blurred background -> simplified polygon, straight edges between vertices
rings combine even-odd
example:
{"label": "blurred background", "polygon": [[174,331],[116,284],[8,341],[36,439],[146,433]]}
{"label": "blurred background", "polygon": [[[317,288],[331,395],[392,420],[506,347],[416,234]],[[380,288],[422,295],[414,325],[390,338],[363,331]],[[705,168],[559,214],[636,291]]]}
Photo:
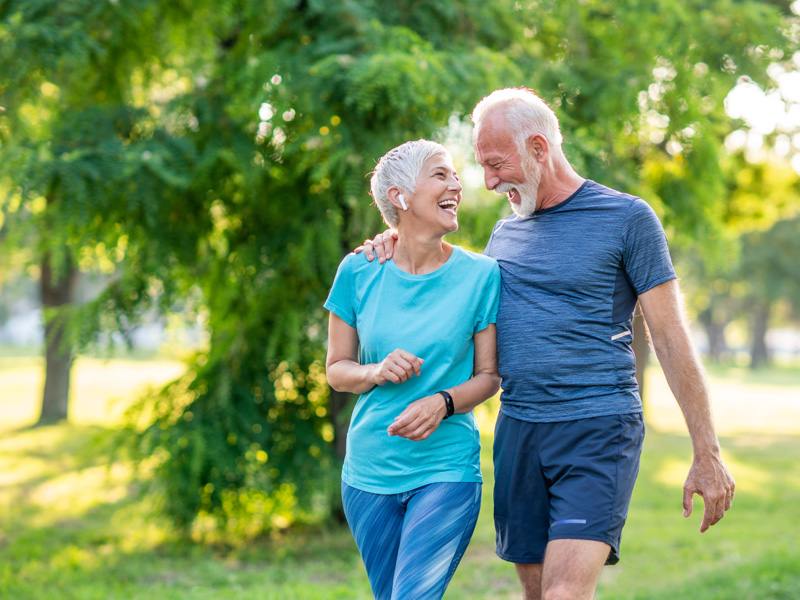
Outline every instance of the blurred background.
{"label": "blurred background", "polygon": [[[679,410],[641,333],[635,338],[648,430],[642,469],[623,542],[621,564],[605,571],[596,598],[800,599],[800,511],[800,55],[800,3],[781,0],[436,0],[0,0],[0,598],[152,598],[370,598],[369,587],[338,500],[339,470],[353,397],[329,390],[324,371],[327,312],[321,308],[338,264],[347,252],[385,227],[368,194],[368,174],[385,151],[409,139],[433,138],[451,149],[465,187],[457,232],[447,239],[480,252],[497,220],[510,213],[506,199],[487,191],[472,155],[469,113],[477,101],[498,87],[530,86],[550,104],[560,118],[567,156],[580,175],[647,200],[663,220],[709,379],[725,459],[738,483],[734,509],[707,534],[698,534],[701,510],[683,520],[680,498],[692,451]],[[520,598],[514,567],[495,558],[491,506],[491,445],[497,398],[476,409],[483,437],[484,505],[476,534],[446,598]]]}

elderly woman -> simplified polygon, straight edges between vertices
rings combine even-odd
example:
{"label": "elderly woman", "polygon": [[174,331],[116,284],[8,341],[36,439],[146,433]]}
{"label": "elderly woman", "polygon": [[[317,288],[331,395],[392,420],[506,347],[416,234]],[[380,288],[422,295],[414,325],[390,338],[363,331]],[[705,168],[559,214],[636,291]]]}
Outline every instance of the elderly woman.
{"label": "elderly woman", "polygon": [[368,262],[363,254],[350,254],[342,261],[325,306],[330,312],[327,378],[333,389],[360,394],[350,425],[342,477],[342,494],[345,513],[366,569],[375,599],[441,599],[472,535],[480,508],[481,486],[479,434],[472,409],[498,391],[500,379],[497,372],[495,326],[500,280],[499,268],[493,260],[446,243],[442,237],[458,228],[457,214],[462,190],[450,155],[441,144],[419,139],[402,145],[383,155],[371,177],[371,193],[387,224],[399,232],[393,260],[380,264]]}

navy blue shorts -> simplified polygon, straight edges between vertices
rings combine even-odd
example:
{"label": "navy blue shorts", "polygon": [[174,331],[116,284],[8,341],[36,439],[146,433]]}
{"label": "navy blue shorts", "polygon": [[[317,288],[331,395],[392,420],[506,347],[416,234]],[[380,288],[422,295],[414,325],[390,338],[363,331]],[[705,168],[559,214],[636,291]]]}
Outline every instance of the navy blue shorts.
{"label": "navy blue shorts", "polygon": [[583,539],[604,542],[612,548],[606,564],[618,563],[620,540],[638,470],[644,435],[644,421],[641,413],[549,423],[532,423],[511,418],[501,412],[496,423],[494,445],[494,512],[497,554],[503,560],[521,564],[542,563],[547,543],[555,539]]}

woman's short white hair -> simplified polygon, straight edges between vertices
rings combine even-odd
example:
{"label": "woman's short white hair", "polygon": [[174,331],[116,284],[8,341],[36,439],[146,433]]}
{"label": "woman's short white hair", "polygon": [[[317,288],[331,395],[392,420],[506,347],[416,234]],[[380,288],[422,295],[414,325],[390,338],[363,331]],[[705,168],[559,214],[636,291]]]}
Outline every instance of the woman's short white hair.
{"label": "woman's short white hair", "polygon": [[389,188],[396,187],[404,194],[411,197],[415,192],[415,185],[424,164],[431,157],[449,153],[445,147],[438,143],[423,139],[414,141],[410,141],[394,148],[388,152],[380,159],[371,175],[371,194],[382,215],[385,222],[391,227],[396,227],[398,222],[398,210],[388,199]]}
{"label": "woman's short white hair", "polygon": [[532,136],[538,134],[543,135],[551,147],[559,155],[563,154],[561,147],[563,139],[560,130],[558,118],[549,106],[537,95],[532,90],[525,88],[508,88],[495,91],[482,99],[476,106],[471,116],[474,125],[473,134],[473,142],[476,140],[484,119],[488,115],[499,109],[505,117],[517,148],[521,155],[525,153],[526,141]]}

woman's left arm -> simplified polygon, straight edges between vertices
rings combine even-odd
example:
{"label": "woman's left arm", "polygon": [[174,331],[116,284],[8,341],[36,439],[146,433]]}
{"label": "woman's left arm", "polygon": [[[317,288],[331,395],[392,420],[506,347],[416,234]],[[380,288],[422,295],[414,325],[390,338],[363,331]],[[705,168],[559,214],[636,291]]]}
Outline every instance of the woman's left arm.
{"label": "woman's left arm", "polygon": [[[447,389],[453,399],[455,413],[468,413],[481,403],[492,396],[499,390],[500,382],[498,371],[496,345],[496,325],[490,323],[487,327],[474,335],[474,356],[473,377],[460,385]],[[389,435],[394,435],[416,441],[424,440],[436,430],[446,414],[446,406],[444,397],[437,393],[414,401],[399,415],[388,429]]]}

